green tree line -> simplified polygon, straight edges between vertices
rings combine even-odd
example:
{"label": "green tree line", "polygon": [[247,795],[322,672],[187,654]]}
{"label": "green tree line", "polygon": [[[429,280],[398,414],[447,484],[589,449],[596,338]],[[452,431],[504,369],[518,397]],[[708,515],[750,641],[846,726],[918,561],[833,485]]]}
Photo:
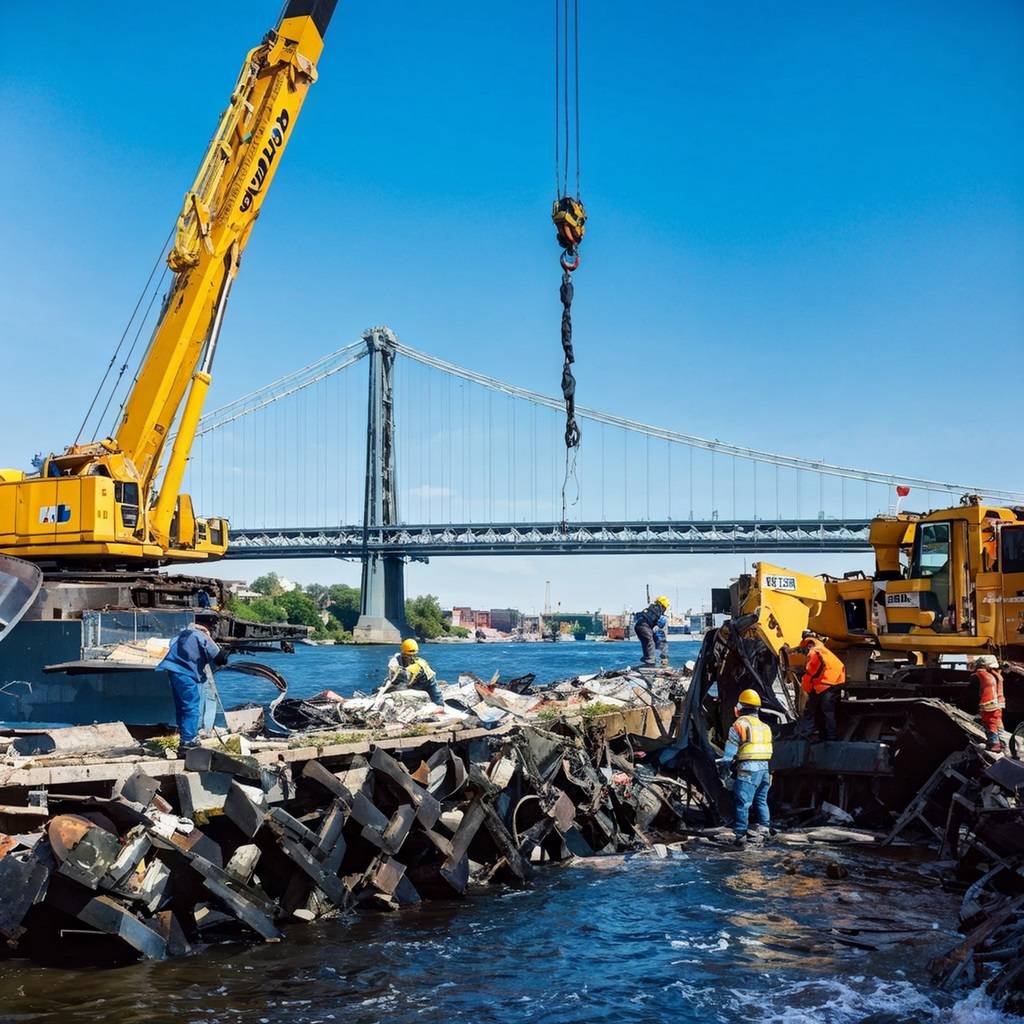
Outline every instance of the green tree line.
{"label": "green tree line", "polygon": [[[241,619],[266,623],[287,623],[312,627],[314,639],[329,639],[339,643],[352,643],[352,632],[358,620],[360,604],[360,589],[343,584],[327,585],[314,583],[287,591],[276,573],[271,572],[255,579],[250,588],[261,596],[249,599],[231,598],[228,610]],[[468,636],[468,631],[460,627],[453,627],[445,621],[437,596],[422,595],[405,601],[406,620],[413,633],[422,639],[433,639],[443,636]]]}

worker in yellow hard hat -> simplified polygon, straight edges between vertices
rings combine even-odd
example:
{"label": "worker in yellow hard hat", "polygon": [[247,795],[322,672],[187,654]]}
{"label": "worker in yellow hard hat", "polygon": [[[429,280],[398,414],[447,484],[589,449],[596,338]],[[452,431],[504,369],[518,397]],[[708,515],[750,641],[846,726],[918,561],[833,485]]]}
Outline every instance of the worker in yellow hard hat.
{"label": "worker in yellow hard hat", "polygon": [[771,728],[760,719],[761,697],[754,689],[746,689],[740,693],[734,709],[736,719],[730,730],[723,755],[718,762],[720,768],[732,767],[734,774],[733,791],[735,845],[742,846],[748,841],[749,819],[752,806],[757,823],[757,835],[762,838],[770,832],[770,814],[767,800],[771,782],[770,765],[773,749]]}
{"label": "worker in yellow hard hat", "polygon": [[634,619],[634,631],[641,644],[642,650],[641,667],[655,667],[656,661],[657,646],[654,632],[660,620],[665,616],[670,604],[667,597],[659,596],[644,610],[635,614]]}
{"label": "worker in yellow hard hat", "polygon": [[418,689],[426,691],[435,704],[442,705],[443,699],[436,681],[436,674],[423,657],[419,657],[419,645],[415,639],[409,638],[402,641],[399,651],[390,660],[388,666],[388,677],[386,685],[390,689]]}

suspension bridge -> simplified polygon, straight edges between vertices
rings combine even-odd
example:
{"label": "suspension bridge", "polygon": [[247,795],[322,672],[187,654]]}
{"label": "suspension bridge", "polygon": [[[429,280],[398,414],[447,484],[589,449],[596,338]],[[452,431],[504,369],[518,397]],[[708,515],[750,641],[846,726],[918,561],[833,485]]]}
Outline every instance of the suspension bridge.
{"label": "suspension bridge", "polygon": [[392,639],[404,600],[403,561],[431,556],[723,552],[852,552],[866,550],[869,519],[892,508],[895,486],[909,485],[924,508],[956,503],[963,493],[978,493],[1001,502],[1024,503],[1024,495],[972,485],[864,470],[728,444],[577,406],[585,441],[566,461],[563,402],[456,365],[409,347],[384,327],[368,330],[361,339],[203,416],[185,482],[199,509],[225,515],[231,522],[230,558],[352,558],[363,562],[364,638]]}

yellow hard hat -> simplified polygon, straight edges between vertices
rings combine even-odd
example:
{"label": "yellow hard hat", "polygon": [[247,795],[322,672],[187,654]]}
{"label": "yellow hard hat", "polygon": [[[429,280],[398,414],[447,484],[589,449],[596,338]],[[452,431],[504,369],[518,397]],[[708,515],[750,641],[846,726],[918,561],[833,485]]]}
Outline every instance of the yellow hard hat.
{"label": "yellow hard hat", "polygon": [[738,703],[745,706],[754,707],[761,707],[762,702],[760,696],[755,690],[748,688],[741,692],[738,698]]}
{"label": "yellow hard hat", "polygon": [[411,638],[407,638],[401,642],[401,651],[403,654],[410,655],[417,654],[419,649],[417,641]]}
{"label": "yellow hard hat", "polygon": [[661,605],[663,609],[667,610],[670,604],[669,599],[664,596],[658,596],[655,600],[656,603]]}

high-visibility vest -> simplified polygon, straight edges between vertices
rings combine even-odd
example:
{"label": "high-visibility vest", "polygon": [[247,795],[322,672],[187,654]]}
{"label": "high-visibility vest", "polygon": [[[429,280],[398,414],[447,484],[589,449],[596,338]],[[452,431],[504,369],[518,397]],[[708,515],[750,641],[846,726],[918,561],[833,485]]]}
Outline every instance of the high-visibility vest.
{"label": "high-visibility vest", "polygon": [[990,712],[1002,709],[1005,703],[1000,692],[999,680],[997,674],[984,669],[977,669],[974,674],[979,680],[979,712]]}
{"label": "high-visibility vest", "polygon": [[740,716],[736,721],[734,726],[741,741],[736,757],[736,761],[767,761],[771,759],[773,751],[772,735],[770,727],[756,716]]}
{"label": "high-visibility vest", "polygon": [[808,693],[822,693],[831,686],[844,684],[846,680],[845,668],[841,660],[823,644],[816,640],[811,642],[801,686]]}

